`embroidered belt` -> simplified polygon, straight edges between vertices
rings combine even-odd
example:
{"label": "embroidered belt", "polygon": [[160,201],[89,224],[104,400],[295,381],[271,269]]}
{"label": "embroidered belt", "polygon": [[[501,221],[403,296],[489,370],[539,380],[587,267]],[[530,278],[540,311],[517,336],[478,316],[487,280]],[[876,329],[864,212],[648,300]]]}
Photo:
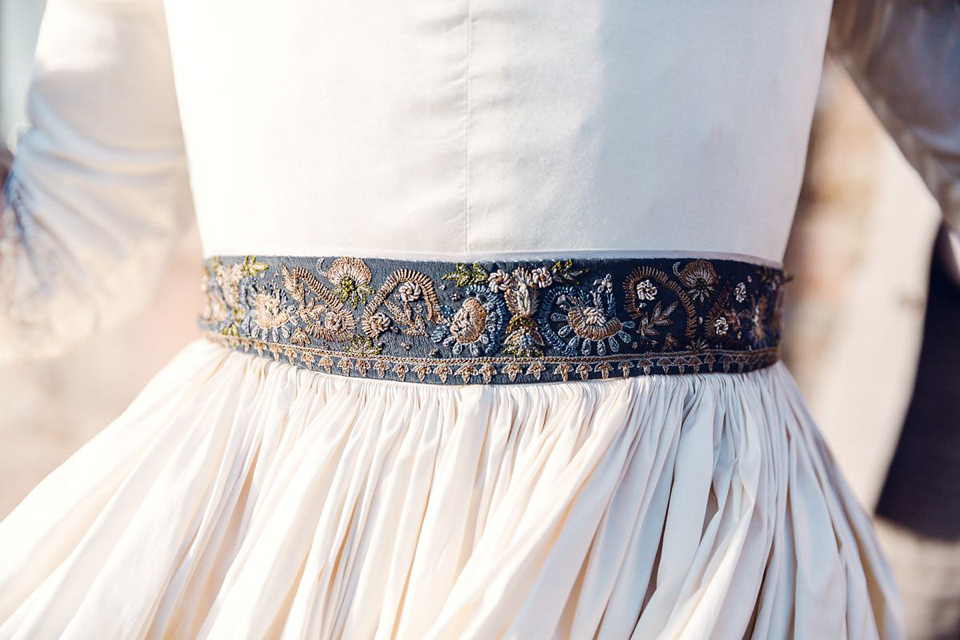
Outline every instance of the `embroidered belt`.
{"label": "embroidered belt", "polygon": [[531,383],[641,375],[752,371],[778,361],[782,310],[782,285],[790,278],[781,270],[744,261],[721,259],[619,258],[476,262],[472,264],[348,257],[218,256],[205,260],[203,272],[204,310],[198,321],[205,336],[230,347],[286,359],[297,366],[348,376],[433,383]]}

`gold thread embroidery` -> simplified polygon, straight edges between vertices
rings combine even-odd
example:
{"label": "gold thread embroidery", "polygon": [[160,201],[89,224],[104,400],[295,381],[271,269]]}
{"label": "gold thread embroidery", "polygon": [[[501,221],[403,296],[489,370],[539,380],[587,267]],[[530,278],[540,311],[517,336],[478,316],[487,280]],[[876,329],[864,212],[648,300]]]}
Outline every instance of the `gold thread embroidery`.
{"label": "gold thread embroidery", "polygon": [[418,380],[477,382],[609,379],[616,369],[623,375],[745,371],[768,365],[778,359],[785,273],[764,266],[730,261],[652,259],[638,262],[593,260],[584,267],[570,260],[506,267],[456,263],[452,271],[431,278],[427,271],[394,262],[348,257],[335,258],[327,269],[322,258],[305,267],[301,258],[217,257],[206,262],[201,285],[205,303],[199,318],[205,336],[227,346],[285,359],[292,364],[344,375],[403,380],[411,370]]}

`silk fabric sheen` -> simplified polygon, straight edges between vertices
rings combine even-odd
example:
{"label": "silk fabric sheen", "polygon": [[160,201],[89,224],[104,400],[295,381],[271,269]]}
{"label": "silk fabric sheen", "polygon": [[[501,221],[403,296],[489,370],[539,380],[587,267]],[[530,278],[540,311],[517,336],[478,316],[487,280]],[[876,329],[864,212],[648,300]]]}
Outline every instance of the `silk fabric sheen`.
{"label": "silk fabric sheen", "polygon": [[[195,213],[206,255],[318,255],[459,261],[658,255],[741,258],[778,266],[796,205],[832,7],[829,0],[734,0],[730,2],[469,0],[315,2],[311,0],[48,0],[30,97],[31,129],[21,136],[0,220],[0,360],[50,355],[139,309],[163,275],[169,249]],[[196,340],[167,365],[121,416],[40,484],[0,525],[0,637],[422,637],[901,638],[903,621],[899,597],[867,516],[841,477],[786,368],[780,363],[750,373],[692,374],[505,386],[448,386],[331,376]],[[956,109],[951,110],[956,3],[859,3],[837,0],[836,42],[875,108],[956,221]]]}

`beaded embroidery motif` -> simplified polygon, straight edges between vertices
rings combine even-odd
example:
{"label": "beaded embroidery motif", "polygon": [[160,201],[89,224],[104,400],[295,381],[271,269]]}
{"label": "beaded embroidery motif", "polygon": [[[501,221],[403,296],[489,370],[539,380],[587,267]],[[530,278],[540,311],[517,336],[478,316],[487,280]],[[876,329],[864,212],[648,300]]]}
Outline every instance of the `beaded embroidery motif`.
{"label": "beaded embroidery motif", "polygon": [[205,261],[201,280],[206,306],[197,321],[205,336],[229,347],[285,358],[295,365],[342,375],[433,383],[525,383],[672,373],[745,372],[771,365],[779,359],[783,284],[790,279],[782,270],[743,261],[720,259],[628,258],[460,263],[346,257],[328,258],[292,257],[218,256]]}

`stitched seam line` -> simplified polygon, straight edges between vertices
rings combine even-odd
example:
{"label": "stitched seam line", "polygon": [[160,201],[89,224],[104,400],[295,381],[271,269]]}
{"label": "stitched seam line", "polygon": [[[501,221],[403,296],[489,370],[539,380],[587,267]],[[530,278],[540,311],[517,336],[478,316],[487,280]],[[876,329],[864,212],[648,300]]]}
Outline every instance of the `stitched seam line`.
{"label": "stitched seam line", "polygon": [[464,223],[464,253],[469,252],[469,209],[470,167],[470,147],[469,143],[470,135],[470,62],[472,47],[471,14],[470,0],[467,0],[466,31],[465,91],[465,157],[464,180],[464,205],[463,209]]}

